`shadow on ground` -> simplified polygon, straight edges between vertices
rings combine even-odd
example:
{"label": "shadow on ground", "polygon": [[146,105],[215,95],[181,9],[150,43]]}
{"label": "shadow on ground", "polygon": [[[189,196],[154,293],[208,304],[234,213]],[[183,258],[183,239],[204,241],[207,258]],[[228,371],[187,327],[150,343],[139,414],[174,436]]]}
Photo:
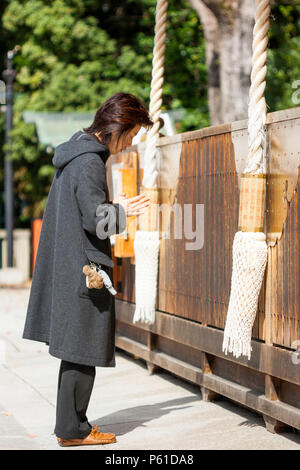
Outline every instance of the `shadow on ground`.
{"label": "shadow on ground", "polygon": [[[193,403],[202,399],[200,387],[172,374],[165,370],[159,368],[155,374],[159,375],[162,379],[177,385],[193,394],[193,397],[189,396],[153,404],[127,408],[100,418],[91,422],[92,425],[98,425],[100,430],[112,432],[119,436],[129,433],[138,427],[145,427],[145,424],[177,410],[190,408],[189,404]],[[258,413],[248,408],[242,406],[224,397],[220,396],[212,403],[240,416],[246,419],[238,425],[252,428],[261,427],[265,428],[263,417]],[[119,349],[117,349],[119,355],[147,370],[147,366],[144,360],[134,358],[131,354]],[[282,432],[281,435],[290,440],[300,445],[300,432],[292,428],[286,432]],[[133,418],[138,416],[138,420]]]}

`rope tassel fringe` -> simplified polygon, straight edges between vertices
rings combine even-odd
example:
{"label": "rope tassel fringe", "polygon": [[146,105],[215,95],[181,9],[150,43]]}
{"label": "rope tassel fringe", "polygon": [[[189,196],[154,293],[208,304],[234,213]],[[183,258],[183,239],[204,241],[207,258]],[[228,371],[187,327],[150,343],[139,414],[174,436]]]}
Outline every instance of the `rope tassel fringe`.
{"label": "rope tassel fringe", "polygon": [[157,287],[158,264],[160,239],[159,231],[147,231],[137,230],[135,234],[134,246],[136,263],[135,268],[136,307],[133,319],[133,323],[140,321],[150,324],[155,323],[155,310]]}

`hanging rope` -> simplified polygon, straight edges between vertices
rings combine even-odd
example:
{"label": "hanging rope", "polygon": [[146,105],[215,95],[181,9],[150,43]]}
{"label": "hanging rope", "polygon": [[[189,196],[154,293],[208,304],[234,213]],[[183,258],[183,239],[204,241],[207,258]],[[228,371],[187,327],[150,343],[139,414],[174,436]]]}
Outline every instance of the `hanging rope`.
{"label": "hanging rope", "polygon": [[243,173],[266,173],[265,155],[266,147],[266,104],[264,94],[266,83],[266,76],[267,68],[266,64],[267,56],[270,4],[270,0],[261,0],[256,2],[256,9],[255,24],[253,32],[253,52],[252,61],[251,84],[249,94],[248,119],[248,144],[249,150],[246,167]]}
{"label": "hanging rope", "polygon": [[157,155],[158,151],[157,146],[159,135],[161,106],[162,102],[162,90],[164,78],[164,69],[165,47],[168,0],[158,0],[156,10],[154,45],[152,67],[152,75],[149,111],[154,124],[147,134],[145,154],[144,155],[144,172],[142,184],[144,193],[149,195],[154,206],[154,216],[150,205],[145,215],[140,217],[140,227],[144,223],[143,230],[136,230],[134,243],[135,257],[135,295],[136,305],[133,319],[133,323],[140,321],[151,324],[155,323],[155,310],[157,290],[158,264],[160,240],[160,234],[156,227],[157,221],[155,209],[157,209],[158,197],[157,178],[158,180]]}
{"label": "hanging rope", "polygon": [[267,261],[267,250],[266,237],[263,231],[264,202],[266,182],[266,106],[264,95],[265,87],[267,50],[270,8],[270,0],[256,0],[255,25],[254,29],[251,85],[249,93],[248,122],[248,141],[249,151],[246,166],[241,181],[239,223],[239,230],[235,235],[233,245],[233,268],[231,282],[231,290],[222,348],[225,353],[232,352],[234,356],[246,355],[250,361],[251,355],[251,339],[252,329],[256,314],[259,295]]}
{"label": "hanging rope", "polygon": [[157,187],[157,179],[158,173],[157,168],[156,149],[159,136],[159,130],[160,124],[159,120],[161,112],[162,98],[162,90],[164,78],[164,68],[165,50],[166,30],[167,16],[168,0],[158,0],[156,9],[155,28],[154,47],[152,65],[152,74],[149,111],[154,124],[147,134],[145,154],[144,170],[144,174],[142,183],[145,188],[153,188]]}

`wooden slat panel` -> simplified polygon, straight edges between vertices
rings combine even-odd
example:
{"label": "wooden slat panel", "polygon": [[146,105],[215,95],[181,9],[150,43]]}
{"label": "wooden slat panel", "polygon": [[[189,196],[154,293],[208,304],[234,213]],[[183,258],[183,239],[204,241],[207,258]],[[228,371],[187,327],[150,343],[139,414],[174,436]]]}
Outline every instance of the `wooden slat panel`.
{"label": "wooden slat panel", "polygon": [[298,199],[299,183],[298,179],[297,190],[288,208],[287,218],[285,222],[282,237],[271,250],[272,255],[270,260],[272,273],[272,287],[268,295],[270,295],[271,305],[272,327],[272,343],[291,348],[297,349],[297,343],[295,344],[299,339],[299,319],[300,297],[299,272],[299,234],[300,230],[299,223],[299,203]]}
{"label": "wooden slat panel", "polygon": [[173,239],[171,230],[171,239],[164,241],[163,248],[164,252],[163,257],[164,264],[160,263],[160,271],[163,282],[159,282],[160,301],[158,309],[206,324],[224,328],[230,292],[232,261],[232,246],[234,234],[237,229],[238,209],[238,189],[233,150],[230,134],[226,134],[204,138],[197,141],[183,142],[178,181],[177,202],[181,207],[184,215],[184,204],[193,204],[193,228],[195,229],[196,215],[195,204],[204,204],[204,247],[200,250],[186,250],[186,239],[178,240]]}
{"label": "wooden slat panel", "polygon": [[[174,215],[171,211],[170,226],[170,239],[162,240],[161,245],[157,299],[157,308],[162,311],[208,325],[223,329],[225,325],[230,292],[232,268],[232,251],[233,239],[238,227],[239,193],[236,161],[230,128],[225,126],[223,132],[207,132],[191,133],[190,138],[185,134],[182,142],[176,201],[182,211],[182,239],[174,239]],[[266,292],[266,275],[259,296],[257,313],[252,334],[254,339],[265,340],[268,333],[268,342],[295,349],[294,342],[300,339],[299,321],[300,301],[299,258],[300,216],[300,206],[298,202],[299,186],[289,206],[282,237],[269,251],[268,265],[269,287]],[[188,250],[185,245],[191,241],[184,237],[184,204],[193,204],[193,229],[196,229],[196,204],[204,204],[204,247],[199,250]],[[134,271],[125,263],[123,270],[124,283],[123,298],[134,302]],[[269,214],[267,205],[266,212],[267,219]],[[266,323],[266,313],[270,318]],[[268,324],[269,331],[265,332]],[[264,312],[267,305],[268,311]]]}

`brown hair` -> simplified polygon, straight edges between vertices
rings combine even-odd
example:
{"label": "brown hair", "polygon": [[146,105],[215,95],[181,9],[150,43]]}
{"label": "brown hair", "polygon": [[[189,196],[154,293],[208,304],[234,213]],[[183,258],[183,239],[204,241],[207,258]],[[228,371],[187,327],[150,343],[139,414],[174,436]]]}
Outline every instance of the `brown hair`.
{"label": "brown hair", "polygon": [[101,132],[101,140],[106,146],[110,141],[112,132],[117,132],[118,140],[123,133],[133,128],[138,124],[143,126],[148,129],[154,125],[147,109],[140,99],[130,93],[118,92],[113,95],[103,103],[101,107],[96,112],[93,123],[88,127],[83,129],[86,133],[92,134],[96,132]]}

